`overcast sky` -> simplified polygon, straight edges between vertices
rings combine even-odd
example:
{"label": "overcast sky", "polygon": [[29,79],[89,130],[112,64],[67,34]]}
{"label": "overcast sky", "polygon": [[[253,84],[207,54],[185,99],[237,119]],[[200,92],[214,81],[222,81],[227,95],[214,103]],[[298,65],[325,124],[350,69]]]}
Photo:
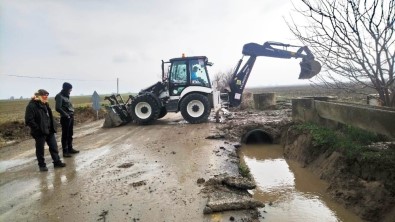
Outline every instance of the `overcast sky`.
{"label": "overcast sky", "polygon": [[[92,95],[95,90],[100,94],[116,92],[117,88],[116,79],[119,78],[119,93],[136,92],[160,80],[161,72],[161,61],[180,56],[184,53],[188,56],[205,55],[215,64],[209,70],[211,76],[219,72],[224,72],[233,68],[242,55],[241,51],[244,44],[254,42],[262,44],[266,41],[274,41],[286,43],[299,44],[286,25],[284,18],[288,18],[293,8],[290,0],[178,0],[111,0],[0,0],[0,99],[10,98],[29,97],[38,89],[43,88],[49,91],[51,97],[59,92],[64,81],[70,82],[73,86],[72,95]],[[298,80],[300,60],[294,59],[278,59],[259,56],[246,87],[298,84],[308,83],[308,80]]]}

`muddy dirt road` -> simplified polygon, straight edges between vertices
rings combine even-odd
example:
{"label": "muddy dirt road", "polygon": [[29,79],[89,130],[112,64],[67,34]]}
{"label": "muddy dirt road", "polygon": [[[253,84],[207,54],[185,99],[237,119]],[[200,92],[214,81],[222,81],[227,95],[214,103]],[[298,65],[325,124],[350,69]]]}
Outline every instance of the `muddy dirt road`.
{"label": "muddy dirt road", "polygon": [[215,122],[195,125],[187,124],[180,115],[175,114],[167,116],[153,125],[139,126],[132,124],[110,129],[101,128],[103,121],[98,121],[83,125],[75,130],[75,148],[82,151],[72,158],[63,159],[67,166],[61,169],[54,169],[46,147],[46,160],[49,172],[39,172],[35,158],[34,141],[30,140],[0,149],[0,221],[229,221],[230,216],[234,216],[236,220],[243,218],[243,213],[230,212],[204,215],[203,210],[208,198],[201,194],[202,185],[196,182],[201,178],[206,180],[220,174],[237,175],[237,164],[229,160],[228,155],[234,147],[219,140],[209,140],[204,138],[215,133]]}

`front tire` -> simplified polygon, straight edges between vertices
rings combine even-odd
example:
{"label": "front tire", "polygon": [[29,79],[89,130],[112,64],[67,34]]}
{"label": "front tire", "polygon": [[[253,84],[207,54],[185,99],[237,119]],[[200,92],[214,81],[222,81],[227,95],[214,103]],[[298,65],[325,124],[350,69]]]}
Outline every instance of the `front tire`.
{"label": "front tire", "polygon": [[142,96],[138,96],[132,101],[131,106],[131,112],[132,118],[137,124],[144,125],[149,124],[156,120],[158,118],[159,114],[159,107],[157,103],[153,97],[149,95],[140,95]]}
{"label": "front tire", "polygon": [[197,93],[193,93],[188,95],[181,101],[180,109],[182,115],[185,120],[192,124],[196,124],[204,122],[206,122],[209,116],[211,109],[210,107],[210,103],[207,97],[201,94]]}

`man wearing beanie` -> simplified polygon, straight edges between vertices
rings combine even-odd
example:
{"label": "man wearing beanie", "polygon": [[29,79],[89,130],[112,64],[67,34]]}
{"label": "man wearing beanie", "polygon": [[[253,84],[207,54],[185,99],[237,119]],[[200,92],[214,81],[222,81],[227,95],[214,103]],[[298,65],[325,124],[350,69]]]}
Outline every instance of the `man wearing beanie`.
{"label": "man wearing beanie", "polygon": [[62,128],[61,144],[63,151],[63,157],[71,157],[71,154],[79,153],[78,150],[73,149],[73,136],[74,114],[74,109],[72,104],[70,100],[70,93],[72,90],[72,86],[69,82],[64,82],[61,92],[57,94],[55,98],[56,102],[56,111],[60,113],[61,119],[60,117],[60,121]]}
{"label": "man wearing beanie", "polygon": [[40,171],[48,171],[45,161],[44,154],[44,146],[46,142],[49,147],[49,151],[52,158],[53,162],[55,168],[64,167],[67,165],[61,161],[58,153],[58,149],[56,140],[55,136],[56,130],[54,126],[52,111],[48,104],[48,97],[49,93],[43,89],[39,89],[34,95],[30,101],[26,108],[25,117],[25,124],[30,127],[32,136],[35,140],[36,154]]}

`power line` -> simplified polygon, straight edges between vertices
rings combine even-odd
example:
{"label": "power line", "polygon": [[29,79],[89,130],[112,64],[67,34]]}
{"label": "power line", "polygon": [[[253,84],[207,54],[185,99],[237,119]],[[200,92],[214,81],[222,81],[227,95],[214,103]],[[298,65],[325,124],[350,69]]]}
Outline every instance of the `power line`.
{"label": "power line", "polygon": [[18,75],[14,75],[8,74],[7,76],[22,78],[27,78],[44,79],[60,80],[67,81],[65,80],[70,81],[70,80],[75,81],[111,81],[114,79],[109,79],[105,80],[105,79],[100,80],[90,79],[69,79],[71,78],[67,79],[62,78],[46,77],[34,76]]}

